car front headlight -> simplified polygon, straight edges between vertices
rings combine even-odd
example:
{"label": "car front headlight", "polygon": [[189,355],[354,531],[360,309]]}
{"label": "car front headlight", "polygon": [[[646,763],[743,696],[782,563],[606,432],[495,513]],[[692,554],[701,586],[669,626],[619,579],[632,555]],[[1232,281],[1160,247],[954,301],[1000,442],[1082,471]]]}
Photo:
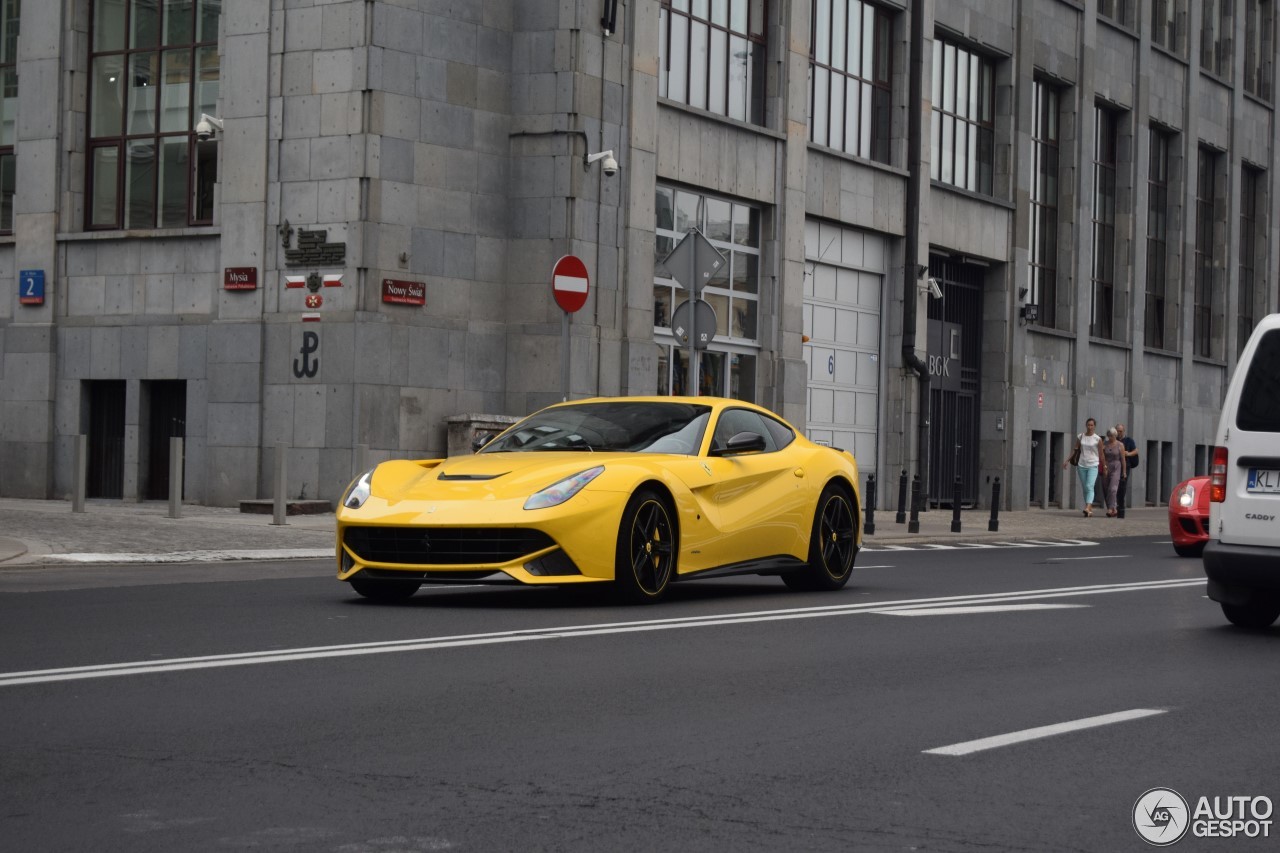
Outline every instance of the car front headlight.
{"label": "car front headlight", "polygon": [[566,501],[572,497],[604,471],[604,466],[597,466],[563,479],[541,490],[530,497],[524,504],[524,510],[533,510],[556,506]]}
{"label": "car front headlight", "polygon": [[1190,484],[1186,484],[1180,489],[1177,499],[1178,504],[1184,508],[1192,508],[1195,504],[1195,488]]}
{"label": "car front headlight", "polygon": [[370,495],[371,479],[375,469],[370,469],[354,481],[342,498],[342,505],[353,509],[360,508],[366,501]]}

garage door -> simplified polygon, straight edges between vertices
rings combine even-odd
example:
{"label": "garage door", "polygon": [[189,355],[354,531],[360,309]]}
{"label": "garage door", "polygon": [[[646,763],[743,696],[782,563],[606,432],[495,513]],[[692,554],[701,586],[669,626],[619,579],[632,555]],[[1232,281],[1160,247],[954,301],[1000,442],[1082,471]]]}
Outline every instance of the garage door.
{"label": "garage door", "polygon": [[884,237],[811,219],[806,224],[806,267],[803,317],[805,334],[810,338],[804,349],[808,376],[807,436],[812,440],[854,451],[863,475],[876,470],[880,385],[881,294],[884,281],[886,258]]}

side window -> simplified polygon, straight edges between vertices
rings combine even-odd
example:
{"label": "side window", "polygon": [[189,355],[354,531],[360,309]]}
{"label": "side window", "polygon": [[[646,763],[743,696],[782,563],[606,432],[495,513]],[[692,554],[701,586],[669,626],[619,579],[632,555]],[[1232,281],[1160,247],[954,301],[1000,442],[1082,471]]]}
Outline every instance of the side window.
{"label": "side window", "polygon": [[762,419],[766,427],[772,435],[774,441],[779,449],[785,448],[794,440],[795,436],[794,432],[785,424],[775,419],[767,417],[763,417]]}
{"label": "side window", "polygon": [[1272,330],[1263,335],[1248,366],[1248,371],[1240,393],[1236,417],[1237,427],[1242,430],[1261,432],[1280,432],[1280,330]]}
{"label": "side window", "polygon": [[743,409],[728,409],[721,414],[714,433],[711,447],[712,451],[723,449],[731,438],[741,432],[748,432],[760,435],[765,439],[765,452],[773,452],[779,449],[773,433],[766,424],[766,419],[755,412]]}

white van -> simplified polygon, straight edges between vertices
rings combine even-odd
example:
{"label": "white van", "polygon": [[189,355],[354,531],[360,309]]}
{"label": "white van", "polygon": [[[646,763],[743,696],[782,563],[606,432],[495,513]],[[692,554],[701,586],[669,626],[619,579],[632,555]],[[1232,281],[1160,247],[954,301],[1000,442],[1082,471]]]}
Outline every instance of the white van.
{"label": "white van", "polygon": [[1208,597],[1220,603],[1227,620],[1238,626],[1257,629],[1269,627],[1280,615],[1280,313],[1263,318],[1248,340],[1226,393],[1210,470],[1210,538],[1203,555]]}

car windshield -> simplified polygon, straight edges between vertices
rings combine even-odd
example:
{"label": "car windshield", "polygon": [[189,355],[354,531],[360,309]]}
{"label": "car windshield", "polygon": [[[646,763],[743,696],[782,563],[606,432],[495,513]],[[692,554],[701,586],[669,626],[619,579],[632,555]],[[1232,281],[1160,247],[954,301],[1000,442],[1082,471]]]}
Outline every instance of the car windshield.
{"label": "car windshield", "polygon": [[696,454],[712,411],[709,406],[680,403],[626,402],[603,402],[560,406],[541,411],[520,422],[483,448],[482,453],[544,451],[631,452]]}

